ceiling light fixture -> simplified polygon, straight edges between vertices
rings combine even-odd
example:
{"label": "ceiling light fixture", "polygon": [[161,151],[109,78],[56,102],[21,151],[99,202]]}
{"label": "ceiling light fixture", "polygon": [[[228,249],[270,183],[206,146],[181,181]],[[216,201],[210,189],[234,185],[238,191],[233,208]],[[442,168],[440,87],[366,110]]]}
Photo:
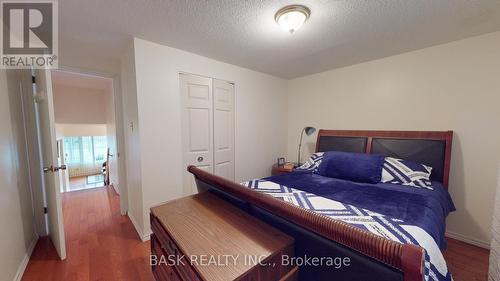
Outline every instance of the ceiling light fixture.
{"label": "ceiling light fixture", "polygon": [[280,26],[284,30],[288,32],[293,33],[301,27],[305,21],[309,18],[310,14],[310,9],[305,6],[301,5],[292,5],[281,8],[275,15],[275,20]]}

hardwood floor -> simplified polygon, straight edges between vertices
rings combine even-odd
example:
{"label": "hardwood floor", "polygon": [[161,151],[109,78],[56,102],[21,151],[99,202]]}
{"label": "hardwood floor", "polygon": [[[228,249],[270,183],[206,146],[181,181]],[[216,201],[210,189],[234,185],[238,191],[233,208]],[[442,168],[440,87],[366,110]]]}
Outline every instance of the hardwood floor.
{"label": "hardwood floor", "polygon": [[63,206],[67,251],[67,257],[66,261],[60,261],[54,248],[48,238],[41,238],[36,247],[28,265],[22,280],[30,281],[99,280],[154,280],[149,265],[150,242],[142,243],[128,217],[121,215],[119,209],[119,198],[111,186],[86,190],[63,193]]}
{"label": "hardwood floor", "polygon": [[83,176],[81,177],[74,177],[69,179],[69,183],[68,192],[73,191],[88,189],[90,189],[98,187],[103,187],[104,185],[104,179],[102,182],[88,183],[87,176]]}
{"label": "hardwood floor", "polygon": [[[112,187],[102,187],[93,189],[63,193],[64,220],[66,233],[67,257],[66,261],[60,261],[54,248],[48,238],[41,238],[38,243],[29,262],[22,280],[29,281],[98,281],[154,280],[149,265],[150,242],[142,243],[128,217],[121,215],[119,209],[119,198]],[[452,239],[448,239],[449,245],[448,249],[444,254],[455,281],[487,281],[487,275],[489,251]]]}
{"label": "hardwood floor", "polygon": [[488,281],[489,250],[484,249],[454,239],[448,238],[448,248],[444,254],[446,260],[450,271],[453,275],[454,281]]}

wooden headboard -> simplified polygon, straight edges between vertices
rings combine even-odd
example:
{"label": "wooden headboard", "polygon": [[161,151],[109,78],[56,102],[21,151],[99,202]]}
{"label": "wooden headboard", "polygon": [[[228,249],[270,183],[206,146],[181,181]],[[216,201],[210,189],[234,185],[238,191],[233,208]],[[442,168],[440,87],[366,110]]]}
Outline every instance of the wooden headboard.
{"label": "wooden headboard", "polygon": [[450,167],[453,131],[382,131],[360,130],[325,130],[321,129],[318,133],[316,145],[316,152],[337,151],[380,154],[387,156],[405,159],[433,167],[431,179],[442,183],[444,187],[448,188]]}

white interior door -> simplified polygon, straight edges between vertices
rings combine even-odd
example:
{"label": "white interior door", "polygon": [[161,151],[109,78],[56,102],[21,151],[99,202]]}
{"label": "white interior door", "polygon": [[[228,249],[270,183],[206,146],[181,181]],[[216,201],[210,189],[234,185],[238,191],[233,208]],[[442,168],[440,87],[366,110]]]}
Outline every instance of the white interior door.
{"label": "white interior door", "polygon": [[235,176],[235,166],[234,159],[235,155],[234,146],[234,85],[228,82],[215,79],[213,81],[214,101],[213,99],[214,109],[214,173],[219,176],[223,177],[227,179],[234,180]]}
{"label": "white interior door", "polygon": [[[188,74],[180,74],[180,90],[182,106],[182,133],[184,162],[184,166],[193,165],[213,173],[213,116],[212,79]],[[184,180],[187,193],[192,194],[197,192],[196,186],[192,175],[185,171],[185,176]]]}
{"label": "white interior door", "polygon": [[39,134],[40,153],[43,170],[43,181],[46,194],[48,215],[49,235],[59,255],[62,260],[66,258],[66,252],[61,197],[59,171],[61,167],[57,166],[58,162],[58,153],[57,149],[53,100],[51,73],[49,70],[38,69],[34,71],[36,84],[34,88],[36,95],[36,109]]}

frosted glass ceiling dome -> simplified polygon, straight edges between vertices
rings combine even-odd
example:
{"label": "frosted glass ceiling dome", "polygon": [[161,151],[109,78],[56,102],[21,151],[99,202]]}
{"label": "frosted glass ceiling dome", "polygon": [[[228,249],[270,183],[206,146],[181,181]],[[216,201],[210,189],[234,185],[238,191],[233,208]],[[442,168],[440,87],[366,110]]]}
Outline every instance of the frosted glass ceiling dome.
{"label": "frosted glass ceiling dome", "polygon": [[310,15],[310,9],[305,6],[301,5],[291,5],[281,8],[275,15],[275,20],[279,25],[282,29],[290,33],[293,33],[300,28],[309,17]]}

